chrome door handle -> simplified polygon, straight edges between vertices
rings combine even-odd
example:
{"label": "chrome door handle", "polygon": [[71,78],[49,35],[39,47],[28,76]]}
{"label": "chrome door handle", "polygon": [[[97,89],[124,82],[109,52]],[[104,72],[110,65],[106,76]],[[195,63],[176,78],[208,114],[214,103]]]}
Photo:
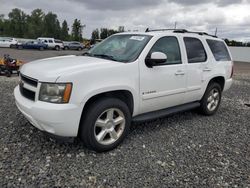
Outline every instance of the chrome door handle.
{"label": "chrome door handle", "polygon": [[207,67],[202,70],[205,72],[210,72],[211,70],[211,69]]}
{"label": "chrome door handle", "polygon": [[179,70],[174,74],[177,75],[185,75],[185,72],[184,72],[180,70]]}

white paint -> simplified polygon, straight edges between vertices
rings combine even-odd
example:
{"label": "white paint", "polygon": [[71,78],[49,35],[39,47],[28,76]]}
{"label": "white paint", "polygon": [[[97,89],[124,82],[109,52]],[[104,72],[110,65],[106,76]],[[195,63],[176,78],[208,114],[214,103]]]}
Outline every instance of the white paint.
{"label": "white paint", "polygon": [[229,47],[233,60],[233,61],[248,62],[250,63],[250,47]]}
{"label": "white paint", "polygon": [[[133,116],[142,114],[196,101],[200,101],[204,94],[210,80],[216,77],[220,76],[225,78],[225,83],[224,90],[229,89],[232,83],[231,73],[232,71],[232,61],[220,61],[220,63],[215,63],[214,57],[210,51],[206,39],[221,40],[208,36],[202,36],[195,34],[187,33],[181,34],[169,32],[132,33],[131,36],[138,35],[151,35],[151,39],[142,51],[138,59],[133,62],[126,63],[93,57],[83,56],[64,56],[39,60],[23,65],[20,72],[30,78],[38,79],[39,83],[35,91],[35,98],[33,101],[28,99],[21,94],[19,86],[15,88],[14,94],[18,108],[33,125],[42,130],[60,136],[73,137],[77,136],[83,108],[86,103],[90,98],[99,94],[112,91],[125,90],[131,93],[133,100]],[[182,63],[178,64],[158,65],[150,68],[145,64],[145,60],[155,43],[164,36],[170,37],[174,37],[179,41]],[[73,85],[69,103],[65,104],[56,104],[40,101],[38,98],[41,86],[41,82],[60,83],[72,83]],[[204,62],[188,63],[187,54],[184,42],[184,37],[190,37],[199,39],[202,42],[207,53],[207,60]],[[118,35],[127,35],[130,33],[122,33]]]}

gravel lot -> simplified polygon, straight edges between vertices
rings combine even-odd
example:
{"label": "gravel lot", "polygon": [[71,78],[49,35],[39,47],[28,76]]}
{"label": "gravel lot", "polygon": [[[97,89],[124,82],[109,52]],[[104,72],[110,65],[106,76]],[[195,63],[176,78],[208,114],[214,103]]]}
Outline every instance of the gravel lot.
{"label": "gravel lot", "polygon": [[[168,117],[140,124],[133,124],[129,136],[121,146],[110,152],[100,154],[89,151],[77,140],[73,144],[55,142],[30,125],[18,111],[14,103],[13,90],[17,82],[17,78],[0,77],[0,151],[0,187],[127,187],[250,187],[250,108],[243,104],[250,103],[250,72],[240,66],[250,67],[250,64],[244,64],[237,63],[235,81],[232,88],[224,95],[221,107],[216,115],[212,117],[204,117],[192,111],[178,114]],[[55,53],[49,51],[45,53]]]}

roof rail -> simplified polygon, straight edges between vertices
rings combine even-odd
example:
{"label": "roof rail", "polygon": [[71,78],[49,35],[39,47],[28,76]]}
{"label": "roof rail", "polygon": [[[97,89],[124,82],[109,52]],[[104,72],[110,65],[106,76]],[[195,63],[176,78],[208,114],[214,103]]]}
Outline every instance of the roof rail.
{"label": "roof rail", "polygon": [[203,35],[209,36],[217,38],[217,36],[208,34],[209,33],[203,32],[199,32],[189,31],[185,29],[156,29],[152,30],[148,28],[147,28],[145,32],[149,32],[162,31],[173,31],[173,33],[190,33],[194,34]]}
{"label": "roof rail", "polygon": [[147,28],[145,32],[149,32],[162,31],[174,31],[183,32],[187,32],[187,30],[183,29],[152,29],[152,30],[148,28]]}

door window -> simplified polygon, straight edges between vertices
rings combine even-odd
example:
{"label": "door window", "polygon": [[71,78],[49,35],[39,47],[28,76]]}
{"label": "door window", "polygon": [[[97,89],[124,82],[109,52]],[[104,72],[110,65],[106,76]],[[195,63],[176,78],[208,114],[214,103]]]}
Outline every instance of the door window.
{"label": "door window", "polygon": [[196,38],[186,37],[185,36],[184,41],[186,48],[187,55],[188,59],[188,63],[198,63],[205,62],[207,60],[207,56],[203,45],[201,41],[198,39]]}
{"label": "door window", "polygon": [[176,37],[169,36],[167,37],[163,37],[158,40],[154,45],[150,51],[148,55],[148,58],[154,52],[161,52],[167,55],[167,61],[161,64],[163,65],[176,64],[180,64],[182,63],[181,58],[181,54],[179,45],[178,41]]}

